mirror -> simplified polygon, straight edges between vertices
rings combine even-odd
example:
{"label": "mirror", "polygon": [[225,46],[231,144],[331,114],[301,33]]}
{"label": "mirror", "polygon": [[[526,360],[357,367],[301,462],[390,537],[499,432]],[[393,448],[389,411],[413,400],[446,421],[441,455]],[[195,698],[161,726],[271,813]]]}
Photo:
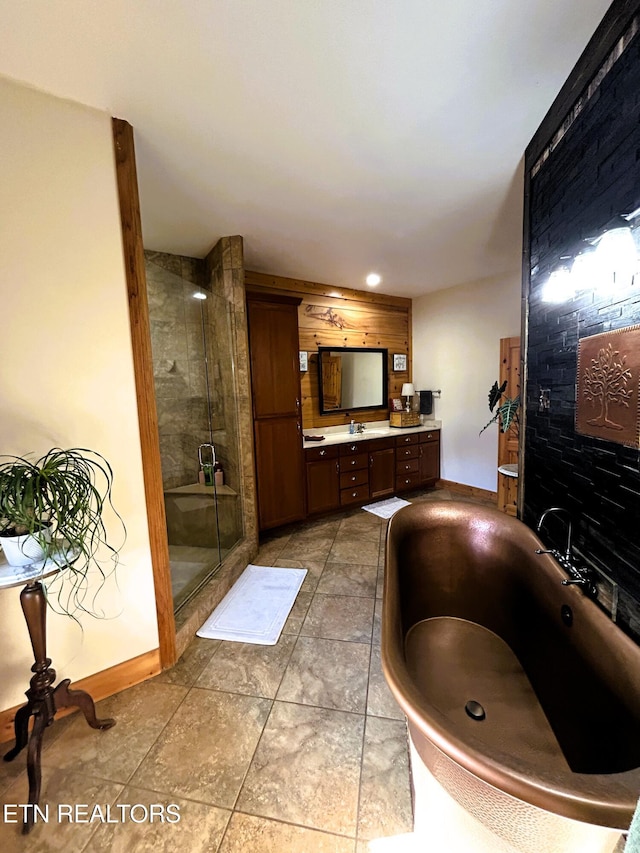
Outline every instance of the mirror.
{"label": "mirror", "polygon": [[376,409],[387,408],[387,365],[388,349],[357,348],[345,348],[337,349],[318,347],[319,406],[321,414],[325,414],[363,409]]}

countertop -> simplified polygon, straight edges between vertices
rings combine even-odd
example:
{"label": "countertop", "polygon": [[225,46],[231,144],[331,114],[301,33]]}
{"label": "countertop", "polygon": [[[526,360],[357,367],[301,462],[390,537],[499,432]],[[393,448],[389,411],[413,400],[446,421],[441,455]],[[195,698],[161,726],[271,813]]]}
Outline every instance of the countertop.
{"label": "countertop", "polygon": [[365,429],[363,433],[350,434],[347,426],[328,427],[324,429],[315,428],[303,431],[303,435],[324,435],[324,441],[302,441],[305,449],[323,446],[341,444],[388,437],[393,437],[429,431],[440,430],[442,421],[436,420],[425,420],[420,426],[399,428],[389,426],[389,421],[381,421],[365,423]]}

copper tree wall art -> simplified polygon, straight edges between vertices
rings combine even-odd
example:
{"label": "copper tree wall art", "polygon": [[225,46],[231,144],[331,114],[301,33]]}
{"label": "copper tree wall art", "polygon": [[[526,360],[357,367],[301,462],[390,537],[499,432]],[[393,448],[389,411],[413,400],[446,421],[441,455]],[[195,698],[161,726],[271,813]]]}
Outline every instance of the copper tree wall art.
{"label": "copper tree wall art", "polygon": [[581,434],[600,438],[629,446],[640,446],[639,400],[638,395],[640,372],[640,325],[581,339],[578,346],[578,378],[576,416],[576,431]]}

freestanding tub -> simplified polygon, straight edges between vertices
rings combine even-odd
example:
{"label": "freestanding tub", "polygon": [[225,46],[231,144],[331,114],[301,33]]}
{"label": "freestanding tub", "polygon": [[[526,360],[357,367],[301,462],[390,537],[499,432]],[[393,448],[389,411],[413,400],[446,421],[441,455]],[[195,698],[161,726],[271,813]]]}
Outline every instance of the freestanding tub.
{"label": "freestanding tub", "polygon": [[[628,829],[640,791],[640,650],[580,588],[560,584],[567,575],[551,556],[534,552],[544,544],[523,523],[500,512],[469,503],[444,501],[416,503],[399,511],[390,522],[387,539],[382,626],[382,663],[388,685],[408,719],[414,781],[423,771],[498,839],[492,849],[561,853],[573,850],[613,850],[622,830]],[[416,826],[420,818],[421,802],[416,789]]]}

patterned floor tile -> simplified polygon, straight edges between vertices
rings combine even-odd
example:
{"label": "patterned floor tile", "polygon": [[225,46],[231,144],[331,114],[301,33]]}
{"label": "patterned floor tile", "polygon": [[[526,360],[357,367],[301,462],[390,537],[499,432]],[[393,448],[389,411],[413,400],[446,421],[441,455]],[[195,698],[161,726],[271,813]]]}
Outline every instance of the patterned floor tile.
{"label": "patterned floor tile", "polygon": [[354,853],[354,841],[351,839],[281,822],[236,812],[231,820],[219,853]]}
{"label": "patterned floor tile", "polygon": [[223,642],[196,682],[199,687],[274,699],[296,641],[295,636],[282,634],[276,645],[261,645],[245,643]]}
{"label": "patterned floor tile", "polygon": [[186,696],[188,689],[180,685],[159,683],[155,679],[135,686],[95,704],[98,718],[114,718],[117,724],[112,728],[102,731],[90,728],[81,714],[74,715],[73,722],[43,754],[42,763],[68,769],[117,782],[127,782]]}
{"label": "patterned floor tile", "polygon": [[370,645],[300,636],[298,639],[277,695],[278,700],[360,713],[365,713]]}
{"label": "patterned floor tile", "polygon": [[358,838],[373,839],[411,832],[413,826],[406,725],[404,721],[368,717],[366,723],[359,805]]}
{"label": "patterned floor tile", "polygon": [[316,594],[313,598],[301,630],[301,635],[358,642],[370,642],[372,633],[374,599],[348,596],[337,596]]}
{"label": "patterned floor tile", "polygon": [[188,696],[132,778],[131,785],[227,808],[232,808],[268,716],[271,704],[269,700],[197,688],[192,688]]}
{"label": "patterned floor tile", "polygon": [[354,714],[276,701],[238,799],[237,810],[355,838],[364,717]]}

